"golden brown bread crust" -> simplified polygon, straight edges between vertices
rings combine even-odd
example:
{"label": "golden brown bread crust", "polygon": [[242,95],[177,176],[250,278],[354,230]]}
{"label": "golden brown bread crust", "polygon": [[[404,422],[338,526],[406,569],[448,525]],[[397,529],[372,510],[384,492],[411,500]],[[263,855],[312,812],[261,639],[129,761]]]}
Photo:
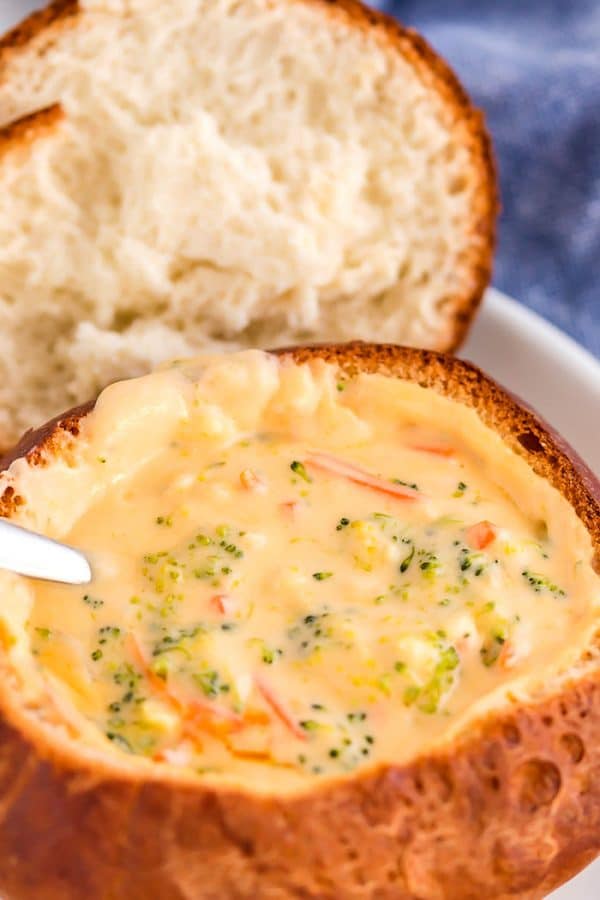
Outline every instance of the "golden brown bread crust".
{"label": "golden brown bread crust", "polygon": [[[150,779],[107,760],[92,766],[66,742],[42,740],[30,720],[10,705],[11,675],[0,653],[0,894],[8,900],[221,900],[228,898],[318,898],[322,900],[480,900],[484,898],[536,900],[578,871],[600,851],[600,674],[596,671],[571,682],[560,694],[485,717],[460,740],[403,766],[381,765],[339,782],[316,782],[307,794],[293,797],[259,797],[242,790],[218,790],[198,782],[169,780],[158,772]],[[600,485],[571,450],[533,414],[472,365],[425,351],[357,343],[282,351],[301,361],[317,356],[337,362],[344,370],[377,372],[416,381],[470,406],[568,498],[587,527],[597,549],[600,545]],[[19,450],[35,467],[77,439],[79,423],[91,404],[26,437]],[[5,515],[14,509],[18,490],[2,500]]]}
{"label": "golden brown bread crust", "polygon": [[[422,37],[412,30],[404,28],[393,18],[365,6],[357,0],[299,0],[321,7],[327,15],[375,35],[383,45],[401,53],[414,67],[422,81],[443,99],[448,125],[457,137],[457,142],[468,149],[471,162],[470,177],[475,185],[475,201],[468,229],[468,249],[456,268],[466,275],[466,288],[445,298],[444,305],[448,318],[448,330],[440,339],[437,349],[450,352],[458,348],[465,338],[491,277],[496,238],[496,221],[499,209],[496,170],[491,141],[481,112],[474,107],[455,74]],[[27,52],[33,45],[40,54],[53,43],[60,29],[73,26],[85,14],[76,0],[56,0],[44,10],[35,13],[0,40],[0,84],[5,76],[10,60],[16,53]]]}
{"label": "golden brown bread crust", "polygon": [[2,71],[2,65],[11,53],[16,51],[20,48],[25,47],[35,38],[53,28],[59,23],[64,23],[76,16],[80,11],[78,0],[53,0],[47,7],[32,13],[14,28],[0,38],[0,76]]}
{"label": "golden brown bread crust", "polygon": [[[64,447],[66,437],[76,438],[79,434],[79,424],[82,418],[94,408],[95,400],[74,408],[54,418],[37,429],[29,429],[12,449],[0,457],[0,472],[8,468],[13,461],[25,456],[31,465],[44,466],[48,458],[55,452],[60,452]],[[10,516],[11,508],[7,507],[4,496],[0,496],[0,516]]]}
{"label": "golden brown bread crust", "polygon": [[0,129],[0,160],[8,154],[20,149],[25,149],[44,136],[53,133],[56,128],[65,118],[64,111],[60,104],[55,104],[42,110],[33,113],[5,126]]}

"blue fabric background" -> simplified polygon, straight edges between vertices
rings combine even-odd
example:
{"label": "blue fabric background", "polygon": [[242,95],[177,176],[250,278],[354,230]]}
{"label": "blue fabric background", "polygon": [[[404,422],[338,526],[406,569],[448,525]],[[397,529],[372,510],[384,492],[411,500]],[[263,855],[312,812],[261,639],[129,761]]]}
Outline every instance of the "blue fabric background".
{"label": "blue fabric background", "polygon": [[494,141],[499,164],[503,208],[494,283],[558,325],[600,357],[600,95],[600,0],[391,0],[382,7],[405,24],[417,28],[451,64],[478,105],[484,109]]}

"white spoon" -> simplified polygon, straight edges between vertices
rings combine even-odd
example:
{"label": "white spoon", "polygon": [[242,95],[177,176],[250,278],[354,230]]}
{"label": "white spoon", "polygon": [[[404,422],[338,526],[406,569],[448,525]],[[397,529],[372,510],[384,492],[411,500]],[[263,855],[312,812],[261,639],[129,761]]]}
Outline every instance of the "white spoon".
{"label": "white spoon", "polygon": [[9,520],[0,518],[0,567],[18,574],[45,580],[70,584],[85,584],[91,581],[92,575],[90,564],[83,553],[71,547],[16,525]]}

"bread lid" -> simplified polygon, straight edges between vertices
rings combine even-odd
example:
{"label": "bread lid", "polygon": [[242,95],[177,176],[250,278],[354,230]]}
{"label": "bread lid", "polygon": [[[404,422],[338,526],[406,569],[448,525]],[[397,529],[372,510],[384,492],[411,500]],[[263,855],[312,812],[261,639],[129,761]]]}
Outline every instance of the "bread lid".
{"label": "bread lid", "polygon": [[489,280],[497,209],[495,177],[486,127],[451,71],[418,35],[359,3],[296,2],[163,0],[85,0],[55,3],[0,41],[0,300],[7,346],[18,348],[18,364],[7,350],[0,385],[0,446],[10,447],[22,430],[90,397],[112,380],[146,372],[164,360],[213,348],[266,347],[313,340],[384,339],[447,351],[461,343]]}

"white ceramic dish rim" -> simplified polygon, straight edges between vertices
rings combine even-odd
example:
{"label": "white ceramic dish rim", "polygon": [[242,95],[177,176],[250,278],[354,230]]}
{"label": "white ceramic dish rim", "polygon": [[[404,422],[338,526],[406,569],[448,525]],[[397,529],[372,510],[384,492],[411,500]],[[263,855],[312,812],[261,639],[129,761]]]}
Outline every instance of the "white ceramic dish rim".
{"label": "white ceramic dish rim", "polygon": [[530,310],[495,289],[490,289],[487,293],[482,308],[469,337],[459,355],[474,362],[533,407],[568,440],[596,474],[600,474],[600,362],[568,336]]}

